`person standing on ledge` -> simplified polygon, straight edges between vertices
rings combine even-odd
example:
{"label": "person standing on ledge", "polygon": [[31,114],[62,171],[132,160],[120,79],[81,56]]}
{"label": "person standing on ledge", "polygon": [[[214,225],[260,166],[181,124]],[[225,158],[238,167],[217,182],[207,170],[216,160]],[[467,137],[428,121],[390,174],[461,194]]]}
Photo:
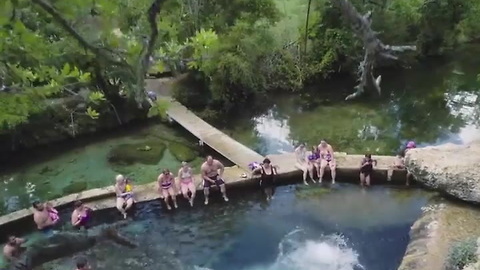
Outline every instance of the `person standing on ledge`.
{"label": "person standing on ledge", "polygon": [[92,269],[89,263],[87,258],[83,256],[78,256],[80,257],[75,258],[75,262],[76,268],[75,270],[92,270]]}
{"label": "person standing on ledge", "polygon": [[53,227],[57,224],[60,219],[58,215],[58,211],[49,203],[43,203],[36,201],[32,203],[34,214],[33,212],[33,217],[38,229],[48,235],[53,234]]}
{"label": "person standing on ledge", "polygon": [[203,183],[205,199],[205,205],[208,205],[209,201],[209,193],[211,185],[216,185],[220,190],[223,196],[224,201],[228,203],[228,198],[226,192],[225,182],[222,177],[224,172],[224,165],[219,161],[215,159],[210,155],[206,157],[206,161],[202,164],[201,169],[201,174],[203,179]]}
{"label": "person standing on ledge", "polygon": [[169,199],[170,197],[172,201],[175,208],[179,208],[178,207],[176,200],[175,179],[174,175],[171,173],[169,169],[164,169],[162,173],[157,177],[159,192],[162,198],[164,199],[167,209],[170,210],[172,209],[169,203]]}
{"label": "person standing on ledge", "polygon": [[318,146],[318,148],[320,155],[320,166],[319,183],[321,183],[325,170],[327,166],[330,168],[332,180],[332,184],[335,184],[336,172],[336,164],[334,156],[334,151],[331,145],[327,143],[325,139],[323,139]]}
{"label": "person standing on ledge", "polygon": [[3,249],[3,253],[5,258],[9,261],[13,261],[16,259],[18,259],[21,254],[24,250],[24,249],[21,245],[26,242],[25,241],[24,239],[16,237],[17,236],[9,236],[6,244]]}
{"label": "person standing on ledge", "polygon": [[269,201],[274,198],[273,197],[275,184],[275,177],[278,173],[277,172],[277,166],[271,165],[271,163],[270,159],[266,158],[265,158],[261,166],[255,169],[254,171],[257,172],[261,172],[260,185],[260,186],[263,190],[266,196],[267,201]]}

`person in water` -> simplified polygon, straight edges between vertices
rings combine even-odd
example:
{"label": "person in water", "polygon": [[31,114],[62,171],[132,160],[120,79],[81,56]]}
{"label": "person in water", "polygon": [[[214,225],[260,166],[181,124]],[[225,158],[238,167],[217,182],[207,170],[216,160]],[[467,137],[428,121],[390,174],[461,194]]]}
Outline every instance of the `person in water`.
{"label": "person in water", "polygon": [[275,184],[275,177],[278,173],[277,172],[277,167],[272,165],[270,160],[271,159],[265,158],[261,166],[260,167],[255,169],[256,171],[261,173],[260,182],[260,186],[263,190],[266,196],[267,201],[269,201],[274,198],[273,197]]}
{"label": "person in water", "polygon": [[85,205],[82,201],[79,200],[74,202],[74,209],[72,213],[71,219],[71,223],[74,228],[79,229],[83,228],[88,229],[88,224],[90,220],[92,209]]}
{"label": "person in water", "polygon": [[[178,174],[179,183],[181,192],[184,197],[184,198],[188,200],[191,207],[193,207],[194,200],[196,193],[195,181],[193,174],[192,169],[188,164],[186,161],[182,162],[182,167],[179,169]],[[189,195],[190,192],[190,197]]]}
{"label": "person in water", "polygon": [[175,189],[175,178],[173,174],[171,173],[169,169],[164,169],[162,173],[157,177],[159,191],[161,196],[164,200],[168,210],[172,209],[169,203],[169,199],[171,199],[175,208],[179,208],[178,207],[176,200],[176,195],[177,193]]}
{"label": "person in water", "polygon": [[373,172],[373,167],[377,165],[377,161],[373,159],[372,158],[371,154],[365,154],[365,156],[362,160],[360,167],[360,185],[363,186],[370,186],[371,180],[371,175]]}
{"label": "person in water", "polygon": [[123,216],[125,220],[127,217],[127,211],[132,207],[134,203],[134,199],[133,190],[127,191],[127,185],[126,178],[122,175],[117,175],[116,178],[115,188],[116,196],[116,207]]}
{"label": "person in water", "polygon": [[[393,175],[393,171],[396,170],[406,170],[405,162],[404,158],[408,150],[415,149],[417,144],[413,141],[409,141],[406,145],[406,147],[399,153],[397,155],[392,165],[388,167],[387,174],[387,181],[391,181]],[[407,169],[406,180],[406,184],[408,187],[410,183],[410,179],[412,175]]]}
{"label": "person in water", "polygon": [[207,156],[206,160],[201,166],[201,174],[203,179],[203,183],[205,199],[204,203],[206,206],[209,202],[209,194],[211,185],[216,185],[220,190],[223,196],[224,201],[227,202],[229,201],[226,191],[225,182],[222,177],[224,172],[224,165],[219,161],[215,159],[211,156]]}
{"label": "person in water", "polygon": [[87,258],[83,256],[78,256],[80,257],[75,258],[75,262],[76,268],[75,270],[90,270],[92,269],[89,263]]}
{"label": "person in water", "polygon": [[[303,171],[303,180],[305,185],[308,185],[307,178],[307,177],[309,173],[309,162],[307,156],[307,151],[305,145],[306,144],[301,143],[295,150],[296,162],[295,167]],[[314,176],[313,178],[313,173],[310,173],[310,177],[315,184]]]}
{"label": "person in water", "polygon": [[336,174],[336,164],[334,156],[334,151],[331,145],[326,142],[326,140],[322,140],[318,146],[318,150],[320,155],[320,165],[319,182],[321,183],[324,175],[325,169],[327,166],[330,168],[332,180],[332,184],[335,184]]}
{"label": "person in water", "polygon": [[13,261],[16,259],[18,259],[25,249],[22,245],[25,241],[25,240],[12,235],[13,236],[8,236],[8,239],[6,244],[3,249],[3,254],[7,261]]}
{"label": "person in water", "polygon": [[33,215],[34,221],[38,229],[43,232],[49,235],[53,233],[53,229],[55,225],[59,222],[60,218],[59,219],[58,211],[49,203],[42,203],[38,201],[32,202],[33,210]]}
{"label": "person in water", "polygon": [[313,146],[311,152],[308,154],[307,159],[307,165],[310,176],[312,179],[314,183],[316,183],[314,179],[314,171],[318,172],[317,173],[318,178],[319,177],[320,167],[320,155],[317,147],[315,146]]}

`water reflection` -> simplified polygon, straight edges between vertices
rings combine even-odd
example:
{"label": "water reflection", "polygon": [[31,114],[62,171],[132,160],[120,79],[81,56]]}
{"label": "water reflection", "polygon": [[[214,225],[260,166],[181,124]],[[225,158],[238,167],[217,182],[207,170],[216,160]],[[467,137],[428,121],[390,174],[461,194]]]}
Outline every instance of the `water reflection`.
{"label": "water reflection", "polygon": [[[321,138],[325,138],[338,150],[353,153],[371,152],[378,154],[392,154],[399,150],[401,144],[408,140],[415,140],[420,147],[448,142],[459,143],[466,143],[480,138],[480,100],[479,96],[480,82],[476,79],[480,64],[476,58],[468,57],[456,61],[444,63],[426,63],[410,69],[391,72],[385,71],[382,97],[373,96],[356,102],[342,102],[345,90],[351,87],[345,80],[328,82],[328,87],[324,84],[312,86],[309,92],[301,96],[293,95],[271,97],[273,105],[266,108],[264,112],[254,116],[248,121],[233,119],[227,130],[233,137],[263,154],[291,151],[295,142],[306,142],[310,144],[317,144]],[[333,92],[333,88],[340,90]]]}

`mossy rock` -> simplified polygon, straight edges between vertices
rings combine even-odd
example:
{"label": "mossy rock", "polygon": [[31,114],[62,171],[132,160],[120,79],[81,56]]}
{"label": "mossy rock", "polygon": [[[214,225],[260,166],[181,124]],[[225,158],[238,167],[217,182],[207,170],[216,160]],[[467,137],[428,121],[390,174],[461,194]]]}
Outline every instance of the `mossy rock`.
{"label": "mossy rock", "polygon": [[76,193],[83,191],[87,189],[87,183],[85,182],[71,182],[69,185],[65,186],[62,190],[64,195]]}
{"label": "mossy rock", "polygon": [[162,159],[166,146],[164,143],[158,140],[153,140],[140,143],[130,144],[125,144],[119,145],[115,147],[109,152],[108,157],[108,161],[113,164],[123,166],[138,163],[149,165],[153,165],[157,164]]}
{"label": "mossy rock", "polygon": [[196,150],[189,146],[184,144],[172,142],[170,142],[168,146],[169,149],[172,154],[177,160],[181,162],[184,161],[188,162],[192,161],[196,158],[197,158],[199,154]]}

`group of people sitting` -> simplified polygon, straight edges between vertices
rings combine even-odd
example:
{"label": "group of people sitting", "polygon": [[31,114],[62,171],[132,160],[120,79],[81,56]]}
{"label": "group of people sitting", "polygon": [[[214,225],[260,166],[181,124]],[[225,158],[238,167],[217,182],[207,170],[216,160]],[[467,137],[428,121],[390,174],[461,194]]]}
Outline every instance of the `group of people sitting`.
{"label": "group of people sitting", "polygon": [[314,173],[316,172],[319,183],[322,183],[326,168],[328,167],[331,172],[332,184],[336,183],[335,182],[336,176],[336,163],[334,155],[334,151],[331,145],[326,142],[326,140],[321,140],[320,145],[312,147],[311,151],[307,151],[306,145],[302,143],[295,150],[296,159],[296,163],[295,167],[303,171],[303,181],[305,185],[309,185],[307,179],[309,175],[312,183],[317,183]]}
{"label": "group of people sitting", "polygon": [[[318,146],[313,146],[311,151],[307,151],[305,144],[301,144],[295,149],[296,163],[295,167],[303,171],[303,181],[305,185],[308,185],[308,176],[313,183],[318,183],[315,179],[315,171],[319,183],[322,183],[326,168],[329,168],[331,172],[332,184],[335,184],[336,172],[336,163],[332,146],[325,141],[327,140],[322,140]],[[370,186],[371,180],[371,175],[375,166],[377,165],[377,161],[372,158],[371,154],[365,154],[364,158],[361,161],[359,169],[360,173],[360,184],[363,186]],[[409,141],[406,146],[396,157],[393,164],[388,167],[387,174],[387,180],[391,181],[394,170],[406,170],[404,157],[407,151],[416,148],[415,142]],[[411,175],[407,170],[406,185],[408,185]]]}
{"label": "group of people sitting", "polygon": [[[177,194],[182,194],[192,208],[196,194],[196,188],[194,175],[190,166],[187,162],[182,162],[182,165],[175,176],[168,168],[163,169],[162,173],[158,176],[157,180],[159,196],[163,199],[168,210],[179,207],[176,200]],[[215,159],[211,156],[207,156],[206,160],[201,166],[202,185],[205,197],[204,205],[208,205],[210,189],[213,186],[217,186],[222,194],[224,201],[229,202],[226,191],[225,182],[223,179],[224,166],[220,161]],[[122,175],[116,175],[115,191],[117,198],[116,206],[125,219],[128,211],[135,202],[133,190],[132,180]]]}

